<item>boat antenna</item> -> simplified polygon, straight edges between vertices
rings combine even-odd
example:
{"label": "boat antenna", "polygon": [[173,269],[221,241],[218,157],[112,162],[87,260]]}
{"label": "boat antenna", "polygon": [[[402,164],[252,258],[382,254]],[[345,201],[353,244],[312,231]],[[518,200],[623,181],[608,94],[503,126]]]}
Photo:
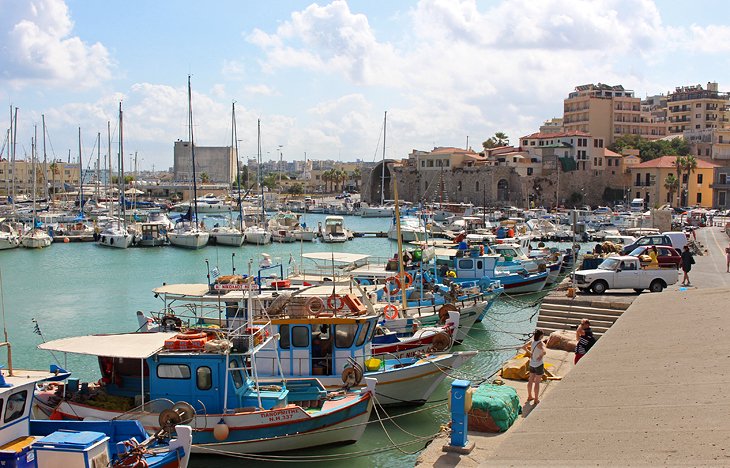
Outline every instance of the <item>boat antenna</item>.
{"label": "boat antenna", "polygon": [[4,293],[2,279],[2,270],[0,270],[0,307],[2,312],[2,316],[4,337],[4,343],[0,343],[0,346],[7,346],[8,352],[7,350],[8,368],[9,376],[13,376],[12,354],[11,345],[8,338],[8,334],[6,324],[5,314],[4,299]]}

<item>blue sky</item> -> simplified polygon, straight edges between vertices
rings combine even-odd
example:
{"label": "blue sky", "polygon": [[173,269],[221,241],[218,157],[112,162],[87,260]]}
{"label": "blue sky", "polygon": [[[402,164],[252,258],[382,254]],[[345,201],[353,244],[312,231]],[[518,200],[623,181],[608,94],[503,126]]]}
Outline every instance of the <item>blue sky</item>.
{"label": "blue sky", "polygon": [[33,128],[45,113],[50,142],[48,154],[65,159],[68,152],[78,155],[77,132],[81,126],[84,160],[92,154],[97,131],[105,142],[108,119],[116,136],[117,103],[122,99],[125,112],[125,153],[138,152],[140,167],[162,169],[172,165],[173,141],[187,138],[186,75],[192,75],[196,145],[226,146],[231,142],[230,103],[235,100],[242,157],[253,157],[256,152],[256,121],[261,118],[263,158],[276,159],[280,147],[285,160],[313,159],[370,160],[381,158],[383,112],[388,110],[387,156],[402,159],[413,149],[428,150],[435,146],[465,146],[467,138],[474,149],[497,131],[505,131],[515,143],[520,136],[536,131],[542,121],[562,114],[562,101],[577,85],[594,82],[623,85],[640,96],[665,93],[677,86],[717,81],[724,92],[730,87],[722,78],[730,76],[730,30],[724,1],[679,2],[638,0],[370,1],[332,2],[137,0],[0,0],[0,130],[9,127],[9,105],[18,106],[18,157],[29,153]]}

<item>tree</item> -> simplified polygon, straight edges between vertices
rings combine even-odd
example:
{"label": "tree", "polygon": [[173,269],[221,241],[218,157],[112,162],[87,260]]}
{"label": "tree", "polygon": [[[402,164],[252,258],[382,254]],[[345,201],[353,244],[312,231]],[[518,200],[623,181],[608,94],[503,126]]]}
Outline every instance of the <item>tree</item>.
{"label": "tree", "polygon": [[294,183],[296,184],[293,184],[287,188],[287,193],[292,194],[298,195],[303,193],[304,189],[303,184],[299,183]]}
{"label": "tree", "polygon": [[688,155],[690,151],[689,144],[682,138],[678,137],[669,141],[663,140],[650,141],[638,135],[631,134],[629,135],[623,135],[617,138],[614,143],[608,146],[610,150],[621,153],[626,149],[639,149],[639,156],[642,161],[648,161],[661,156],[672,155],[677,155],[681,156]]}
{"label": "tree", "polygon": [[496,132],[494,136],[483,142],[482,145],[486,151],[488,149],[503,146],[509,145],[509,137],[505,133],[500,131],[501,132]]}
{"label": "tree", "polygon": [[51,171],[52,181],[52,188],[54,193],[56,192],[55,187],[55,177],[59,172],[58,168],[58,164],[54,161],[49,166]]}
{"label": "tree", "polygon": [[677,207],[682,206],[681,199],[682,188],[681,179],[681,175],[683,170],[685,159],[683,156],[678,156],[675,160],[674,165],[676,174],[677,184],[678,184],[677,189]]}
{"label": "tree", "polygon": [[355,188],[359,191],[359,182],[362,175],[361,172],[360,168],[356,168],[351,174],[351,178],[354,180],[355,184]]}
{"label": "tree", "polygon": [[208,174],[206,172],[202,172],[200,175],[200,177],[201,183],[205,184],[210,182],[210,178]]}
{"label": "tree", "polygon": [[682,169],[687,173],[687,188],[686,192],[687,196],[686,204],[689,205],[690,195],[689,188],[690,184],[689,183],[691,174],[695,172],[698,164],[696,159],[693,155],[689,155],[684,157],[684,161]]}
{"label": "tree", "polygon": [[675,192],[679,189],[679,180],[674,174],[670,173],[664,180],[664,188],[668,190],[669,194],[669,201],[673,200],[673,196]]}

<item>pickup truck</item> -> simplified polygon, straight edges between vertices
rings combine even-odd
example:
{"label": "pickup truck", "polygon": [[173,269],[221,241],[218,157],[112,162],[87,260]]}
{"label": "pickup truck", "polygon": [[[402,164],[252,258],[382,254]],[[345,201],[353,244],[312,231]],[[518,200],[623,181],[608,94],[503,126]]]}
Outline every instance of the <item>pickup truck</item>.
{"label": "pickup truck", "polygon": [[675,284],[678,280],[678,272],[673,269],[658,268],[650,269],[642,269],[640,261],[636,256],[613,256],[605,259],[596,269],[575,271],[575,283],[579,290],[585,292],[591,291],[597,294],[602,294],[608,289],[633,289],[638,293],[648,288],[652,292],[660,292],[669,285]]}

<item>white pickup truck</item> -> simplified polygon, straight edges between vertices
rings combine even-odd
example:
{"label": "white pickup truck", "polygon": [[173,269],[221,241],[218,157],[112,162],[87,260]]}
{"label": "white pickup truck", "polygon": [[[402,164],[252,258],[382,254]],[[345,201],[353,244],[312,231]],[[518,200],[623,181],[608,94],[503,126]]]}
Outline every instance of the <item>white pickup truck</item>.
{"label": "white pickup truck", "polygon": [[591,291],[597,294],[602,294],[608,289],[633,289],[638,293],[648,288],[652,292],[660,292],[669,285],[675,284],[678,280],[678,272],[674,269],[659,268],[651,269],[642,269],[640,261],[637,257],[629,256],[613,256],[605,259],[596,269],[575,271],[575,283],[579,290],[584,292]]}

